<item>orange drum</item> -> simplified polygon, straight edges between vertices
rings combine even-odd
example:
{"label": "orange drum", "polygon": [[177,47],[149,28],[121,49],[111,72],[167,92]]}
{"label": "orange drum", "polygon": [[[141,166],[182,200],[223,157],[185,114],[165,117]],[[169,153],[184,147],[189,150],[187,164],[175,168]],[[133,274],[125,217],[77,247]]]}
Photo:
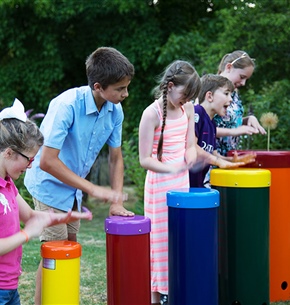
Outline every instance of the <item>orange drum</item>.
{"label": "orange drum", "polygon": [[[270,259],[269,266],[270,274],[269,278],[270,282],[270,302],[285,301],[290,300],[290,151],[254,151],[256,154],[256,162],[249,164],[245,167],[269,169],[271,173],[270,200],[269,233],[270,239],[269,243],[270,247]],[[238,151],[238,153],[249,153],[249,151]],[[233,154],[232,150],[229,155]]]}

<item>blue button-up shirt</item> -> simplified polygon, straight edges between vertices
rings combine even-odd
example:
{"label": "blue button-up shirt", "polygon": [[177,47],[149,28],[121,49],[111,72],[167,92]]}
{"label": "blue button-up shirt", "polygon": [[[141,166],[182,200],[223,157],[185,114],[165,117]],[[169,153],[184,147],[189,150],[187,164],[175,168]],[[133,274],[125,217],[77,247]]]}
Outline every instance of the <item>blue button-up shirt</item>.
{"label": "blue button-up shirt", "polygon": [[[44,145],[53,148],[60,150],[59,157],[64,164],[75,173],[81,177],[85,178],[90,170],[104,144],[107,144],[112,147],[121,147],[122,127],[124,116],[121,104],[114,104],[108,101],[103,106],[100,113],[97,108],[91,90],[89,86],[82,87],[70,89],[64,92],[51,101],[46,115],[41,124],[40,129],[44,136]],[[40,169],[39,165],[42,148],[41,148],[32,164],[32,168],[27,170],[24,181],[25,185],[32,196],[49,206],[66,211],[72,208],[74,200],[76,197],[80,208],[82,195],[81,191],[65,184],[46,172]]]}

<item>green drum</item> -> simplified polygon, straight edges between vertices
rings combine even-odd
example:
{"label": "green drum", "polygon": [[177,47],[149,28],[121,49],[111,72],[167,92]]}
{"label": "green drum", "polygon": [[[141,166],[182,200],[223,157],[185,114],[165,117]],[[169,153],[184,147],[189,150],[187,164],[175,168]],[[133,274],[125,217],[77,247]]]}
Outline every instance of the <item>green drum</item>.
{"label": "green drum", "polygon": [[220,194],[219,221],[219,292],[220,305],[269,305],[269,194],[271,179],[271,171],[264,169],[251,169],[241,168],[231,170],[215,169],[211,171],[211,176],[210,181],[213,188],[218,190]]}

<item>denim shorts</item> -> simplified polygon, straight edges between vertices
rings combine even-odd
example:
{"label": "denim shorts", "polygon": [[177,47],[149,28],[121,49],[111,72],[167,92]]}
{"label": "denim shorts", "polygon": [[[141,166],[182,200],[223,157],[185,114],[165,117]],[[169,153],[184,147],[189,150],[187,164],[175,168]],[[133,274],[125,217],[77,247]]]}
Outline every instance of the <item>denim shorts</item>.
{"label": "denim shorts", "polygon": [[5,290],[0,289],[0,305],[20,305],[20,299],[19,294],[17,289]]}

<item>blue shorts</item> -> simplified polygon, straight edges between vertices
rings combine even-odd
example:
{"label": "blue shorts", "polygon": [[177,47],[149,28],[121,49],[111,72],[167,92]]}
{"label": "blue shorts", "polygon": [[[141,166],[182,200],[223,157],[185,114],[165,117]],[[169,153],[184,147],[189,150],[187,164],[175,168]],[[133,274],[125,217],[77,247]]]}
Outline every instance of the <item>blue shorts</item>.
{"label": "blue shorts", "polygon": [[20,305],[20,299],[19,294],[17,289],[5,290],[1,290],[0,288],[0,305]]}

